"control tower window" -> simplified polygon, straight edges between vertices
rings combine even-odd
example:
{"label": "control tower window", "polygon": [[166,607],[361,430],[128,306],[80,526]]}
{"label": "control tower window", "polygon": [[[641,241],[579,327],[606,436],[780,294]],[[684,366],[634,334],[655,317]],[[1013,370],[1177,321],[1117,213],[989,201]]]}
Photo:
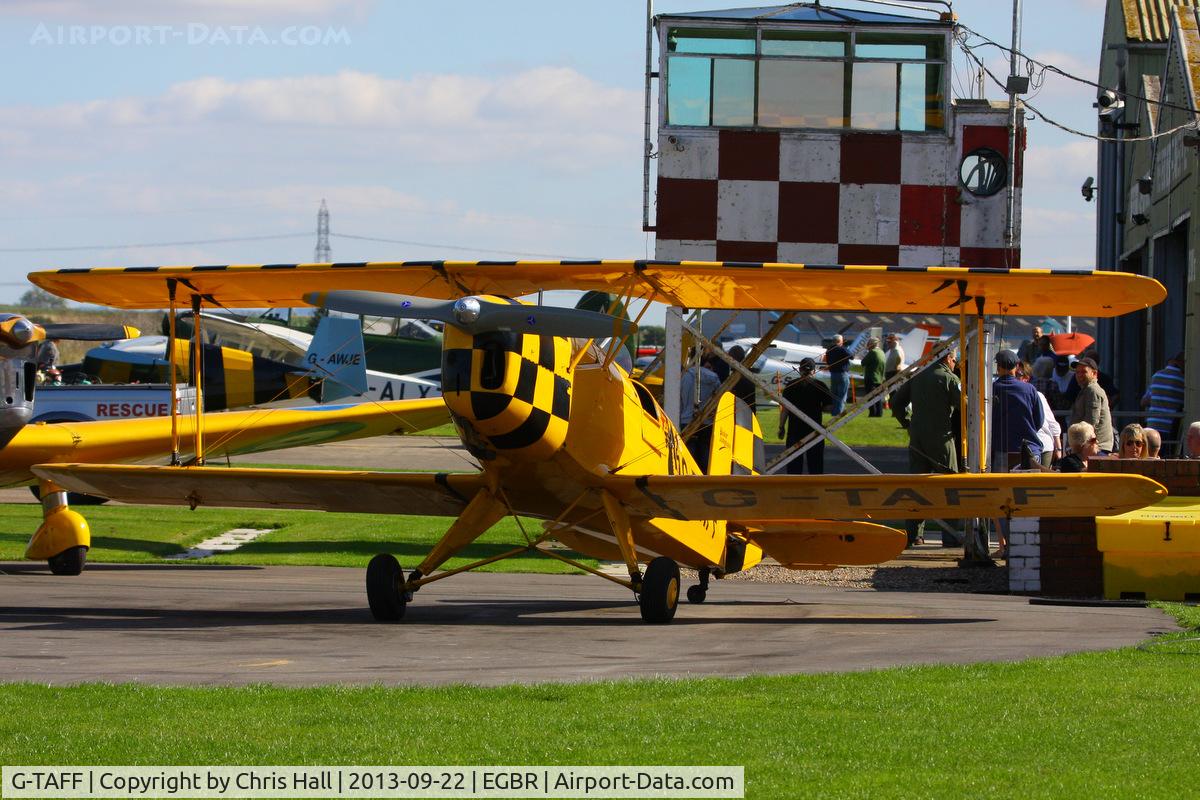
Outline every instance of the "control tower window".
{"label": "control tower window", "polygon": [[686,29],[672,28],[668,40],[668,52],[688,55],[671,56],[668,77],[669,117],[676,125],[745,127],[754,125],[754,55],[756,46],[754,30]]}
{"label": "control tower window", "polygon": [[726,27],[668,29],[666,71],[666,123],[672,126],[892,130],[925,132],[944,130],[946,36],[938,34],[818,29],[740,28]]}

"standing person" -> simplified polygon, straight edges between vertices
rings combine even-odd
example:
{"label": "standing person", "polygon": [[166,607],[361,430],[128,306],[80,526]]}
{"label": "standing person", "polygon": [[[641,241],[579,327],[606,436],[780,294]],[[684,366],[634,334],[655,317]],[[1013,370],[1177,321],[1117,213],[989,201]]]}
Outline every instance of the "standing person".
{"label": "standing person", "polygon": [[[825,384],[815,377],[816,363],[812,358],[803,358],[799,366],[799,377],[788,382],[783,391],[783,397],[815,422],[821,423],[823,408],[833,403],[834,397]],[[823,458],[825,442],[823,437],[801,456],[793,459],[787,464],[788,474],[803,474],[806,460],[809,474],[824,474]],[[808,436],[813,430],[811,425],[792,413],[781,408],[779,436],[784,438],[786,425],[785,447],[790,447]]]}
{"label": "standing person", "polygon": [[1113,429],[1108,397],[1100,385],[1098,379],[1099,370],[1096,361],[1090,357],[1083,357],[1076,362],[1076,381],[1080,389],[1072,405],[1071,424],[1083,421],[1092,425],[1103,455],[1113,450]]}
{"label": "standing person", "polygon": [[1030,378],[1031,371],[1023,363],[1019,378],[1023,381],[1034,386],[1042,407],[1043,423],[1037,432],[1038,439],[1041,446],[1040,464],[1047,469],[1059,458],[1061,451],[1060,445],[1062,429],[1058,421],[1055,417],[1050,403],[1047,397]]}
{"label": "standing person", "polygon": [[1012,350],[1001,350],[996,354],[995,361],[999,377],[993,382],[993,397],[991,418],[992,430],[992,469],[996,472],[1007,472],[1020,457],[1023,445],[1028,445],[1035,458],[1040,460],[1042,445],[1037,433],[1044,423],[1043,401],[1031,384],[1021,380],[1016,375],[1019,365],[1017,356]]}
{"label": "standing person", "polygon": [[[872,337],[867,340],[867,351],[863,356],[861,360],[864,393],[868,394],[884,382],[886,356],[884,352],[879,346],[879,339]],[[882,417],[883,413],[882,397],[869,406],[869,417]]]}
{"label": "standing person", "polygon": [[59,358],[59,350],[56,339],[45,339],[37,345],[35,360],[37,369],[45,371],[57,366]]}
{"label": "standing person", "polygon": [[833,336],[833,345],[826,351],[825,362],[830,374],[830,388],[833,398],[832,416],[836,417],[843,413],[849,390],[849,371],[852,354],[843,344],[844,340],[841,334]]}
{"label": "standing person", "polygon": [[[950,351],[943,358],[902,385],[893,395],[892,413],[909,432],[909,459],[910,473],[917,474],[937,473],[943,474],[960,472],[956,440],[959,423],[961,385],[954,371],[957,361],[957,353]],[[924,521],[910,520],[905,522],[909,546],[923,542]],[[943,546],[956,546],[960,543],[948,534],[943,533]],[[912,407],[911,420],[908,409],[910,402]]]}
{"label": "standing person", "polygon": [[[1034,459],[1040,463],[1042,446],[1038,433],[1044,422],[1042,401],[1032,385],[1021,380],[1016,376],[1019,366],[1018,355],[1009,349],[998,351],[995,360],[998,377],[993,384],[993,399],[991,413],[992,472],[1007,472],[1020,460],[1023,448],[1028,448]],[[999,548],[994,557],[1007,558],[1008,519],[999,519],[997,526]]]}
{"label": "standing person", "polygon": [[1047,394],[1048,400],[1053,396],[1052,405],[1055,410],[1068,410],[1071,406],[1071,402],[1067,397],[1068,393],[1072,386],[1076,386],[1071,356],[1066,355],[1056,355],[1053,372],[1050,379],[1055,391]]}
{"label": "standing person", "polygon": [[1016,354],[1019,360],[1033,363],[1040,354],[1040,342],[1043,337],[1043,332],[1040,325],[1034,325],[1031,331],[1031,338],[1023,342],[1019,347]]}
{"label": "standing person", "polygon": [[[706,353],[696,366],[685,371],[681,378],[680,428],[686,428],[700,408],[702,408],[721,383],[712,366],[717,357],[711,353]],[[703,473],[707,473],[712,431],[712,424],[705,424],[686,440],[686,446]]]}
{"label": "standing person", "polygon": [[1154,373],[1147,391],[1141,400],[1142,408],[1147,411],[1146,426],[1157,430],[1165,440],[1172,441],[1176,438],[1177,418],[1171,415],[1181,413],[1184,403],[1184,378],[1185,354],[1181,351],[1168,361],[1164,368]]}
{"label": "standing person", "polygon": [[[898,336],[894,331],[886,335],[884,349],[886,356],[884,377],[886,382],[908,367],[905,361],[906,356]],[[894,408],[894,398],[895,392],[891,392],[888,399],[889,407]]]}
{"label": "standing person", "polygon": [[[750,408],[752,412],[757,412],[756,399],[757,389],[755,383],[743,374],[739,373],[739,379],[733,386],[731,391],[736,396],[744,401]],[[730,357],[747,367],[752,366],[743,363],[746,357],[746,351],[740,346],[736,345],[728,350]]]}

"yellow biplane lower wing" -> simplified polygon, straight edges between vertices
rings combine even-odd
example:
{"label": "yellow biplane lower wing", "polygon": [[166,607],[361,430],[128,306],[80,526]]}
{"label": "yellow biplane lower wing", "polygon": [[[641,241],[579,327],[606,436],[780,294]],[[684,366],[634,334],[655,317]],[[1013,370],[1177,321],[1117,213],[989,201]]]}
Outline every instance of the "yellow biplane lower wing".
{"label": "yellow biplane lower wing", "polygon": [[[416,431],[446,423],[450,417],[442,398],[422,400],[404,400],[341,406],[317,406],[310,408],[271,408],[205,414],[203,421],[203,444],[209,457],[269,451],[336,441]],[[0,486],[31,481],[30,468],[36,464],[85,462],[98,463],[166,463],[171,453],[171,420],[167,417],[26,425],[0,452]],[[194,416],[182,416],[178,421],[181,455],[185,461],[192,456],[194,441]]]}
{"label": "yellow biplane lower wing", "polygon": [[1002,473],[994,474],[925,475],[727,476],[609,476],[604,484],[634,515],[683,519],[722,519],[732,521],[815,519],[877,519],[890,520],[935,518],[1104,516],[1122,513],[1155,503],[1166,496],[1166,489],[1154,480],[1136,475],[1104,475],[1041,473]]}
{"label": "yellow biplane lower wing", "polygon": [[66,489],[140,504],[277,508],[347,512],[457,516],[485,482],[480,474],[361,472],[357,471],[70,464],[64,465],[39,465],[33,469],[39,477],[48,478]]}

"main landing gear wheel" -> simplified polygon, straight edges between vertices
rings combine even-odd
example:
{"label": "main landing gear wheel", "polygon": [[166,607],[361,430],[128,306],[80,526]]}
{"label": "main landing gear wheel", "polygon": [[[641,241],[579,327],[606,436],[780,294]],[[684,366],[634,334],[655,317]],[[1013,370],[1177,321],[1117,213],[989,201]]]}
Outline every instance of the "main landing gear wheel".
{"label": "main landing gear wheel", "polygon": [[639,602],[642,617],[644,621],[654,624],[668,624],[673,618],[677,608],[679,596],[680,576],[678,565],[671,559],[660,556],[651,561],[646,571],[642,584]]}
{"label": "main landing gear wheel", "polygon": [[53,575],[72,576],[81,574],[84,567],[88,548],[84,546],[74,546],[48,559],[49,568]]}
{"label": "main landing gear wheel", "polygon": [[380,622],[393,622],[401,620],[405,613],[407,600],[402,588],[404,581],[403,571],[395,557],[389,554],[378,554],[372,558],[368,565],[366,573],[366,587],[369,605],[374,619]]}

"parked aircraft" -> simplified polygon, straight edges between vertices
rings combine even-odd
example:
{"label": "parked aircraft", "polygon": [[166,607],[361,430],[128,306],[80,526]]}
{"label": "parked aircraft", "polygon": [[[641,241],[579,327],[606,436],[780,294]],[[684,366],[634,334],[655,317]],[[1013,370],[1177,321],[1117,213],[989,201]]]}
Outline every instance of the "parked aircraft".
{"label": "parked aircraft", "polygon": [[[244,322],[221,315],[206,313],[202,315],[203,349],[207,375],[206,410],[219,410],[253,404],[331,402],[346,400],[352,402],[431,398],[441,396],[440,386],[434,380],[365,370],[366,381],[349,388],[328,379],[330,357],[347,357],[346,342],[362,340],[358,319],[323,317],[314,335],[277,325]],[[79,369],[105,383],[167,382],[169,365],[166,336],[145,336],[89,350]],[[176,362],[181,378],[190,373],[191,342],[176,338]],[[190,329],[190,314],[180,328],[184,336]],[[349,357],[367,359],[366,353],[357,350]]]}
{"label": "parked aircraft", "polygon": [[[161,306],[165,285],[185,285],[192,294],[231,306],[287,305],[298,301],[354,313],[438,319],[446,324],[442,358],[444,399],[465,445],[483,464],[476,474],[422,474],[102,465],[40,465],[36,474],[70,489],[144,503],[270,507],[445,515],[454,521],[425,558],[407,576],[392,554],[375,555],[366,569],[367,600],[377,621],[398,621],[420,587],[469,569],[534,550],[631,589],[646,622],[668,623],[677,613],[681,564],[697,570],[700,581],[686,592],[691,603],[705,600],[710,580],[754,566],[764,554],[793,569],[817,569],[890,560],[905,547],[902,532],[865,520],[942,517],[1081,516],[1118,513],[1151,504],[1166,493],[1157,482],[1132,474],[757,475],[763,448],[756,420],[744,403],[725,394],[713,423],[708,475],[702,474],[675,427],[645,388],[614,363],[615,350],[633,325],[603,314],[530,305],[512,299],[543,289],[610,289],[617,286],[625,297],[695,308],[858,308],[878,312],[943,313],[969,305],[978,315],[1007,313],[1016,297],[1024,314],[1052,308],[1058,313],[1108,317],[1160,303],[1166,293],[1155,280],[1121,273],[1059,274],[1030,269],[913,268],[758,266],[637,261],[472,263],[438,261],[376,264],[110,269],[34,273],[32,282],[63,297],[130,308]],[[514,549],[454,570],[437,570],[504,516],[540,517],[543,527]],[[587,555],[625,562],[628,579],[614,578],[545,545],[551,538]],[[588,342],[608,336],[616,343],[606,352]]]}
{"label": "parked aircraft", "polygon": [[[74,324],[37,325],[21,315],[0,314],[0,470],[0,486],[20,485],[36,480],[30,469],[33,465],[64,461],[148,462],[189,461],[198,451],[213,456],[273,450],[331,441],[409,431],[444,424],[448,413],[440,398],[299,409],[261,409],[205,415],[201,437],[194,417],[161,417],[83,422],[30,423],[35,413],[36,350],[44,339],[102,340],[137,337],[138,330],[125,326]],[[87,520],[68,506],[67,491],[43,479],[38,484],[44,519],[26,548],[25,558],[47,561],[55,574],[77,574],[82,571],[91,539]],[[360,339],[348,343],[362,353]],[[359,379],[343,374],[338,377],[352,382]],[[206,450],[195,447],[204,441]]]}

